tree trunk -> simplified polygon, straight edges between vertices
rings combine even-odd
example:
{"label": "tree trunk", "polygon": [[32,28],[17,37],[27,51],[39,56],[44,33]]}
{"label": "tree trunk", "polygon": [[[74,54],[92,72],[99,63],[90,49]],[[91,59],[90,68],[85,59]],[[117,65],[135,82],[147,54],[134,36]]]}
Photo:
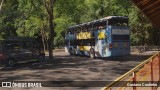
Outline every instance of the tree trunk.
{"label": "tree trunk", "polygon": [[48,40],[48,44],[49,54],[49,58],[52,59],[53,57],[53,51],[52,51],[54,47],[54,43],[53,45],[55,35],[53,22],[54,18],[53,11],[53,6],[56,1],[57,0],[42,0],[44,1],[44,5],[46,9],[49,19],[49,23],[50,33]]}
{"label": "tree trunk", "polygon": [[45,28],[44,23],[41,30],[42,37],[43,49],[44,53],[46,51],[45,40]]}
{"label": "tree trunk", "polygon": [[49,21],[50,31],[50,35],[48,40],[48,44],[49,54],[49,58],[52,59],[53,57],[53,51],[52,51],[54,47],[53,40],[54,42],[54,33],[53,20],[52,22],[53,18],[53,14],[50,14],[49,17]]}

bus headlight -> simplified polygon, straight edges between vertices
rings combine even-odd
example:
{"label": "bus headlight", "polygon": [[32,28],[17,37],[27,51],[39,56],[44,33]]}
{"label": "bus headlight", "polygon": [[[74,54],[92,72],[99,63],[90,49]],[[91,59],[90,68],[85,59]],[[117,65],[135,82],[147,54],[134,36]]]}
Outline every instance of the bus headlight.
{"label": "bus headlight", "polygon": [[109,44],[109,48],[112,49],[112,44]]}
{"label": "bus headlight", "polygon": [[127,43],[126,43],[124,43],[124,47],[126,47],[127,49],[128,45]]}

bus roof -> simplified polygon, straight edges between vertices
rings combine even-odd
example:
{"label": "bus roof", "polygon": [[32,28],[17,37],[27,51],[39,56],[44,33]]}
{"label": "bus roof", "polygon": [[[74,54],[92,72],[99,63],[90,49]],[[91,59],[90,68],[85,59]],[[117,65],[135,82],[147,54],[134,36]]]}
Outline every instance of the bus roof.
{"label": "bus roof", "polygon": [[31,41],[36,40],[34,38],[26,37],[13,36],[8,36],[5,40],[13,41],[11,40],[15,41],[13,40],[26,41]]}
{"label": "bus roof", "polygon": [[95,25],[99,23],[103,23],[102,22],[106,23],[107,20],[123,20],[128,21],[129,18],[124,16],[110,16],[100,19],[89,22],[80,24],[73,26],[72,26],[67,29],[74,29],[80,27],[78,28],[82,27]]}

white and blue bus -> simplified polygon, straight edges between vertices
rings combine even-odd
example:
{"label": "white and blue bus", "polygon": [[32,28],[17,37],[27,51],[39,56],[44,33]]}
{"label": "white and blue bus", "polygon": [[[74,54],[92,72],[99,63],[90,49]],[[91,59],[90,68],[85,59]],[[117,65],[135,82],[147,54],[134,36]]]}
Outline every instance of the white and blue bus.
{"label": "white and blue bus", "polygon": [[128,24],[129,19],[128,17],[118,16],[109,16],[107,17],[86,23],[81,24],[69,27],[67,30],[65,37],[65,51],[72,55],[76,54],[77,55],[82,55],[89,56],[92,58],[99,57],[103,57],[120,56],[129,55],[130,53],[130,32]]}

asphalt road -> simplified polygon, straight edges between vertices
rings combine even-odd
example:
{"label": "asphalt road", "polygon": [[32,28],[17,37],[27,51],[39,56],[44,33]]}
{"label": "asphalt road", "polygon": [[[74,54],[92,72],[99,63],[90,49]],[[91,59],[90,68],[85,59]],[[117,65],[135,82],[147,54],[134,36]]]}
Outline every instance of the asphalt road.
{"label": "asphalt road", "polygon": [[[43,63],[35,62],[36,61],[26,63],[18,64],[14,67],[6,68],[1,68],[0,71],[0,81],[26,81],[24,82],[29,81],[27,82],[34,81],[83,81],[93,81],[89,82],[91,87],[86,87],[82,86],[78,87],[73,87],[69,85],[64,87],[63,86],[57,87],[56,86],[52,87],[34,88],[0,88],[0,90],[87,90],[97,90],[101,88],[101,86],[97,87],[92,86],[92,82],[101,81],[113,81],[143,61],[148,58],[153,54],[156,52],[136,53],[131,53],[131,55],[120,57],[108,58],[101,60],[103,59],[92,59],[87,57],[75,56],[70,56],[66,53],[63,51],[54,51],[54,59],[50,60],[49,59],[47,63]],[[45,83],[49,83],[47,82],[42,82]],[[73,82],[76,83],[78,82]],[[97,82],[100,83],[102,82]]]}

